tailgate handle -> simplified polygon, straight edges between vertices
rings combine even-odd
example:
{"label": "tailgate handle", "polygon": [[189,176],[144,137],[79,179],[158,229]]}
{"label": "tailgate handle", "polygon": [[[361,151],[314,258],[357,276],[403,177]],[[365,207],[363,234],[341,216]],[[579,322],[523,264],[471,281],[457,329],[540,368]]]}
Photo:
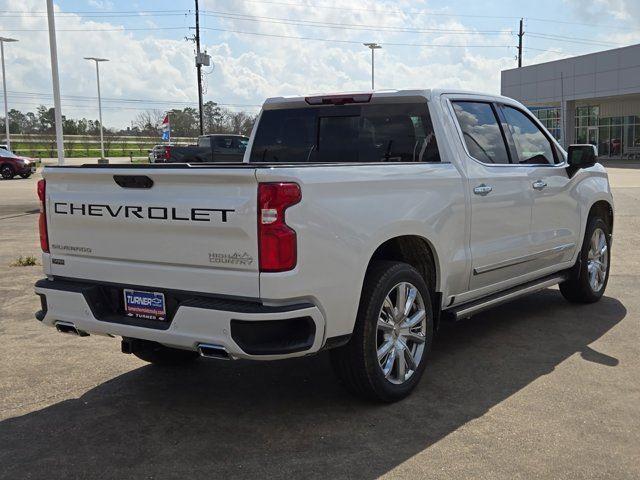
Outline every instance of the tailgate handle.
{"label": "tailgate handle", "polygon": [[146,176],[142,175],[114,175],[113,177],[115,182],[122,188],[129,188],[148,189],[152,187],[154,183],[152,179]]}

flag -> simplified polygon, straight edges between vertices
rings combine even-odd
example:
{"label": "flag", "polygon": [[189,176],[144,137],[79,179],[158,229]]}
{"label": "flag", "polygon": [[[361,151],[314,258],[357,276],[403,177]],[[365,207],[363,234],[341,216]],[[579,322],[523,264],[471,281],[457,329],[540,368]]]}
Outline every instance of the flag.
{"label": "flag", "polygon": [[162,141],[166,141],[170,140],[170,124],[168,115],[166,115],[162,123]]}

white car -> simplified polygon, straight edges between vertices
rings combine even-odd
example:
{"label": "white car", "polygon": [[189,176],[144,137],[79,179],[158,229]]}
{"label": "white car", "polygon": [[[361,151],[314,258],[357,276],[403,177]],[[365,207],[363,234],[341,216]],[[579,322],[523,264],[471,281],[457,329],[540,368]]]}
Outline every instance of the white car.
{"label": "white car", "polygon": [[416,90],[269,99],[265,102],[241,164],[118,165],[46,167],[39,188],[42,210],[40,224],[45,278],[35,285],[43,305],[36,318],[64,333],[122,336],[122,350],[157,364],[187,363],[198,358],[270,360],[307,355],[329,348],[336,373],[351,391],[385,402],[402,399],[414,388],[428,364],[427,356],[440,320],[466,318],[482,310],[556,284],[571,302],[596,302],[604,293],[608,278],[614,214],[609,180],[591,145],[573,145],[567,154],[529,111],[515,100],[499,96],[444,90]]}

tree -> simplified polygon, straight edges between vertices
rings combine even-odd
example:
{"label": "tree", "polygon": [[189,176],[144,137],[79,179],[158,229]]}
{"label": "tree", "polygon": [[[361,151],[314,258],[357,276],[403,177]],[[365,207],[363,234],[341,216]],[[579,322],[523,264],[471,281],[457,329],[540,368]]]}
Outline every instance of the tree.
{"label": "tree", "polygon": [[69,135],[74,135],[78,134],[78,130],[77,123],[74,119],[69,119],[65,117],[63,117],[63,133]]}
{"label": "tree", "polygon": [[15,109],[11,109],[8,113],[10,130],[11,133],[20,134],[26,133],[25,131],[28,126],[28,121],[27,116],[20,111]]}
{"label": "tree", "polygon": [[81,135],[85,135],[87,132],[88,126],[88,122],[86,118],[83,118],[77,121],[77,134]]}
{"label": "tree", "polygon": [[154,108],[153,110],[146,110],[138,113],[133,123],[135,128],[136,126],[140,132],[147,135],[153,136],[157,135],[164,116],[163,112]]}
{"label": "tree", "polygon": [[245,112],[241,111],[239,112],[234,112],[229,114],[229,125],[231,129],[231,133],[235,133],[245,135],[249,135],[255,121],[255,117],[254,117]]}
{"label": "tree", "polygon": [[114,134],[109,130],[105,128],[103,136],[103,140],[104,150],[105,156],[109,156],[111,147],[115,140],[116,139]]}
{"label": "tree", "polygon": [[198,123],[198,113],[196,109],[191,107],[187,107],[182,110],[174,109],[168,112],[171,127],[172,135],[179,136],[195,136],[199,132]]}
{"label": "tree", "polygon": [[66,137],[64,141],[64,148],[66,151],[65,155],[69,157],[73,156],[74,147],[76,143],[71,137]]}
{"label": "tree", "polygon": [[220,127],[223,123],[224,117],[222,110],[214,101],[209,101],[203,104],[203,113],[204,129],[205,133],[216,133],[220,131]]}
{"label": "tree", "polygon": [[38,128],[41,133],[50,133],[54,131],[55,127],[55,112],[54,108],[48,108],[43,105],[37,106],[37,112]]}
{"label": "tree", "polygon": [[27,112],[26,117],[25,132],[23,133],[36,133],[38,130],[38,120],[36,116],[33,112]]}

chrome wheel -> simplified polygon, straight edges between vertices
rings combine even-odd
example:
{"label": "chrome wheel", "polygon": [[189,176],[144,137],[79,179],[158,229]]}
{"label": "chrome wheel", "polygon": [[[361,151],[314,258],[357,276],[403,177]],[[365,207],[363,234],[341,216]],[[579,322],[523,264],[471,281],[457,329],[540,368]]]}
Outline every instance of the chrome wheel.
{"label": "chrome wheel", "polygon": [[609,255],[605,232],[600,228],[596,228],[593,233],[590,242],[590,246],[587,258],[587,268],[590,286],[593,292],[599,292],[603,287],[606,279],[609,260]]}
{"label": "chrome wheel", "polygon": [[412,284],[408,282],[401,282],[392,288],[386,296],[378,316],[377,329],[377,356],[379,365],[386,379],[395,384],[402,384],[412,376],[421,362],[425,346],[427,321],[424,301],[418,289]]}

